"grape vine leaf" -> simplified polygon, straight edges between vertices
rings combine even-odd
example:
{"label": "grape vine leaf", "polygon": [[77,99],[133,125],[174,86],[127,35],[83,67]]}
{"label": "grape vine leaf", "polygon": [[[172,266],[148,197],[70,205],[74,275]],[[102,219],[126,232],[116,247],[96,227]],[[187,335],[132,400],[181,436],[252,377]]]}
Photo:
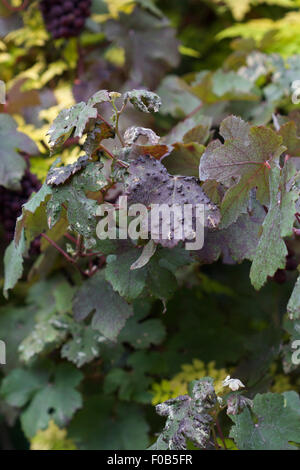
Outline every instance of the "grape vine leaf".
{"label": "grape vine leaf", "polygon": [[110,340],[114,341],[117,337],[129,317],[133,315],[132,307],[121,297],[113,289],[110,284],[106,281],[103,272],[98,272],[83,285],[78,291],[74,298],[73,306],[75,318],[78,322],[84,320],[90,313],[94,312],[91,324],[92,328],[100,332],[105,337]]}
{"label": "grape vine leaf", "polygon": [[[97,331],[93,330],[90,326],[79,324],[72,319],[68,317],[67,327],[71,337],[63,346],[61,350],[61,357],[65,358],[74,363],[79,368],[95,359],[100,354],[101,344],[107,339],[100,335]],[[61,325],[61,319],[57,319],[57,323],[53,322],[55,326]]]}
{"label": "grape vine leaf", "polygon": [[155,113],[159,111],[161,104],[161,99],[156,93],[145,90],[135,89],[137,90],[132,90],[125,93],[124,98],[125,103],[128,99],[132,105],[138,110],[145,113]]}
{"label": "grape vine leaf", "polygon": [[[224,144],[214,141],[209,144],[200,161],[200,180],[212,179],[230,186],[226,192],[221,205],[222,221],[220,227],[225,228],[237,220],[239,215],[246,212],[249,199],[249,192],[252,188],[257,187],[257,199],[263,204],[269,204],[269,174],[271,165],[277,164],[280,156],[285,149],[281,144],[283,139],[269,128],[263,127],[250,126],[240,118],[234,116],[230,116],[222,121],[220,128],[220,133],[225,140]],[[234,181],[233,186],[229,181]]]}
{"label": "grape vine leaf", "polygon": [[54,150],[61,146],[71,135],[74,130],[74,137],[82,137],[84,131],[87,124],[91,118],[96,119],[97,115],[97,110],[94,106],[97,104],[110,101],[110,94],[105,90],[101,90],[96,93],[89,99],[87,103],[83,102],[78,103],[68,109],[62,110],[54,121],[48,133],[50,137],[49,140],[50,147]]}
{"label": "grape vine leaf", "polygon": [[83,146],[83,149],[90,158],[94,158],[93,157],[99,148],[102,141],[106,139],[114,138],[115,134],[113,127],[107,123],[100,120],[96,120],[94,128],[88,134]]}
{"label": "grape vine leaf", "polygon": [[284,123],[280,128],[278,132],[278,134],[282,136],[283,141],[283,145],[287,148],[287,154],[293,157],[295,157],[300,156],[300,138],[298,135],[298,130],[295,122],[293,121],[289,121],[291,122]]}
{"label": "grape vine leaf", "polygon": [[128,300],[132,300],[138,297],[142,292],[146,286],[147,274],[147,269],[143,268],[138,270],[131,270],[130,267],[137,259],[138,253],[136,249],[132,249],[118,255],[112,255],[107,258],[107,265],[105,271],[105,279],[112,284],[113,289]]}
{"label": "grape vine leaf", "polygon": [[112,398],[104,395],[95,395],[88,398],[84,406],[83,410],[79,411],[71,423],[69,429],[69,435],[76,443],[80,449],[91,450],[109,450],[113,449],[126,450],[135,450],[146,449],[148,442],[148,435],[149,427],[140,408],[136,405],[131,403],[119,403],[115,406]]}
{"label": "grape vine leaf", "polygon": [[96,217],[97,201],[87,197],[86,192],[89,191],[95,192],[100,190],[108,184],[102,171],[103,165],[100,163],[93,163],[91,162],[81,171],[73,176],[70,182],[58,186],[52,189],[52,196],[47,205],[47,213],[48,225],[50,229],[59,221],[62,211],[62,205],[67,204],[67,215],[70,226],[78,233],[84,237],[86,243],[94,244],[96,236],[95,232],[96,228]]}
{"label": "grape vine leaf", "polygon": [[86,156],[81,157],[74,163],[59,167],[55,167],[50,170],[47,175],[46,181],[47,185],[52,186],[52,185],[57,186],[66,182],[71,176],[75,174],[87,165],[88,161],[88,157]]}
{"label": "grape vine leaf", "polygon": [[277,394],[269,393],[256,395],[253,402],[252,414],[248,407],[241,414],[230,416],[234,424],[231,430],[230,435],[234,440],[240,450],[294,450],[298,448],[293,443],[300,443],[300,402],[298,394],[292,391],[281,394]]}
{"label": "grape vine leaf", "polygon": [[170,154],[163,158],[162,162],[163,164],[171,175],[178,175],[191,176],[198,177],[199,171],[199,167],[200,159],[205,150],[204,146],[195,142],[191,141],[188,143],[177,143],[173,144],[173,150]]}
{"label": "grape vine leaf", "polygon": [[26,169],[26,160],[20,155],[18,151],[23,151],[31,155],[39,154],[39,151],[34,142],[24,134],[17,131],[17,124],[12,117],[7,114],[0,114],[0,139],[1,143],[0,156],[0,185],[6,188],[14,190],[20,189],[20,181],[24,174]]}
{"label": "grape vine leaf", "polygon": [[285,269],[286,257],[288,253],[283,237],[291,235],[295,217],[296,210],[295,205],[296,201],[299,196],[298,192],[288,188],[289,180],[291,175],[290,170],[294,173],[293,167],[288,162],[281,171],[278,167],[273,168],[270,174],[270,196],[271,198],[269,210],[263,223],[263,229],[252,264],[250,272],[250,278],[253,285],[256,289],[261,288],[267,279],[268,276],[272,276],[278,269]]}
{"label": "grape vine leaf", "polygon": [[160,112],[163,114],[169,114],[176,118],[184,118],[188,114],[192,112],[200,105],[201,101],[195,96],[187,90],[187,87],[184,81],[178,77],[174,75],[167,75],[161,82],[157,90],[158,95],[162,98],[162,106]]}
{"label": "grape vine leaf", "polygon": [[200,380],[192,382],[190,388],[190,395],[185,395],[172,399],[166,401],[156,406],[156,410],[159,415],[168,417],[164,429],[154,444],[148,450],[183,450],[187,448],[186,440],[192,441],[195,446],[201,448],[206,448],[210,437],[211,427],[213,419],[209,414],[217,404],[217,398],[212,384],[213,379],[205,377]]}
{"label": "grape vine leaf", "polygon": [[23,271],[23,257],[26,252],[26,245],[25,241],[24,230],[21,232],[20,239],[17,246],[14,239],[7,248],[5,253],[4,260],[4,273],[5,277],[4,284],[3,293],[6,298],[8,297],[8,291],[14,287],[18,281],[22,277]]}
{"label": "grape vine leaf", "polygon": [[224,263],[228,259],[240,262],[246,259],[253,260],[256,253],[261,234],[261,227],[265,217],[265,212],[262,206],[255,200],[252,204],[252,209],[249,213],[240,215],[236,222],[232,224],[226,229],[211,231],[207,230],[205,234],[205,239],[203,248],[197,252],[197,256],[200,261],[204,263],[211,263],[218,260],[222,254]]}
{"label": "grape vine leaf", "polygon": [[[209,199],[202,190],[196,179],[192,177],[170,176],[163,164],[150,157],[146,157],[140,156],[130,164],[128,169],[129,175],[126,182],[126,194],[128,197],[128,205],[137,203],[141,203],[148,207],[152,204],[165,204],[169,206],[175,204],[182,207],[185,204],[190,204],[195,208],[196,204],[203,204],[205,209],[205,226],[216,227],[219,222],[219,212],[217,208]],[[163,239],[161,233],[151,237],[155,242],[167,247],[174,247],[180,242],[179,237],[174,237],[174,224],[170,224],[170,231],[168,239]],[[193,220],[185,222],[190,222],[190,227],[192,231],[194,225]],[[183,233],[182,240],[187,236]],[[177,222],[183,224],[183,220]]]}
{"label": "grape vine leaf", "polygon": [[52,190],[47,184],[43,184],[39,191],[32,196],[27,203],[24,204],[22,208],[22,214],[17,220],[15,231],[15,241],[18,246],[20,238],[22,232],[24,231],[26,243],[26,248],[28,249],[33,239],[47,228],[47,221],[45,209],[47,202],[52,194]]}
{"label": "grape vine leaf", "polygon": [[[135,247],[108,258],[107,262],[107,266],[105,270],[105,276],[115,290],[123,297],[130,301],[135,299],[142,295],[146,287],[154,297],[166,301],[170,299],[176,290],[177,282],[173,273],[174,267],[165,267],[162,265],[166,253],[164,250],[158,251],[154,254],[146,265],[132,271],[131,267],[138,257],[139,252]],[[188,263],[187,257],[183,262]]]}
{"label": "grape vine leaf", "polygon": [[179,62],[178,42],[175,38],[175,31],[170,27],[166,18],[158,18],[146,11],[136,7],[135,10],[129,15],[121,13],[118,20],[110,20],[106,22],[104,27],[106,36],[110,41],[114,41],[117,45],[125,49],[126,61],[126,65],[128,69],[131,81],[137,86],[143,85],[153,89],[157,86],[160,80],[167,70],[177,66]]}
{"label": "grape vine leaf", "polygon": [[15,368],[9,375],[5,377],[1,384],[0,394],[9,405],[20,408],[27,404],[38,390],[47,385],[47,373],[39,373],[35,370]]}
{"label": "grape vine leaf", "polygon": [[199,111],[192,116],[187,118],[180,122],[175,126],[172,129],[167,135],[162,138],[162,142],[171,145],[177,143],[190,143],[192,140],[199,144],[205,144],[208,139],[210,135],[210,130],[212,123],[212,118],[204,115]]}
{"label": "grape vine leaf", "polygon": [[0,325],[1,335],[5,338],[7,359],[6,364],[2,366],[3,370],[5,373],[16,368],[20,365],[20,360],[18,352],[18,346],[27,335],[34,329],[36,309],[32,306],[28,305],[20,307],[13,305],[6,304],[5,306],[0,309]]}
{"label": "grape vine leaf", "polygon": [[[21,418],[21,422],[25,435],[29,438],[35,435],[38,430],[47,428],[50,420],[53,419],[55,423],[61,427],[65,426],[77,409],[81,407],[82,403],[81,396],[76,388],[82,378],[82,373],[69,364],[61,364],[55,367],[53,378],[51,378],[51,374],[37,369],[26,374],[26,370],[15,372],[15,371],[6,378],[3,394],[5,399],[9,402],[13,399],[24,406],[29,399],[30,402],[22,413]],[[26,383],[25,393],[16,396],[17,391],[23,388]],[[23,382],[25,374],[28,381]]]}
{"label": "grape vine leaf", "polygon": [[136,349],[146,349],[153,345],[158,345],[164,340],[166,333],[165,328],[161,320],[153,318],[147,318],[148,312],[143,311],[143,309],[139,308],[140,303],[145,303],[141,300],[139,301],[135,301],[134,306],[134,314],[127,322],[119,336],[119,342],[126,342],[132,345]]}
{"label": "grape vine leaf", "polygon": [[205,103],[214,103],[219,101],[236,100],[241,100],[258,101],[260,96],[260,90],[248,79],[240,75],[234,71],[225,72],[220,69],[215,72],[204,71],[197,74],[190,87],[190,91],[193,93]]}
{"label": "grape vine leaf", "polygon": [[298,276],[298,278],[288,303],[287,308],[288,315],[290,320],[300,319],[300,276]]}

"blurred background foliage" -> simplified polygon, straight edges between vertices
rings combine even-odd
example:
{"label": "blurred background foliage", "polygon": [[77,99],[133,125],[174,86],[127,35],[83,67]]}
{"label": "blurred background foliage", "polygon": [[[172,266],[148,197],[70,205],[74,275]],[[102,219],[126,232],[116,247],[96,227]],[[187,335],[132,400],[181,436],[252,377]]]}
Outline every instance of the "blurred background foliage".
{"label": "blurred background foliage", "polygon": [[[93,0],[91,14],[80,37],[54,40],[46,29],[37,1],[30,1],[26,8],[14,11],[8,6],[19,7],[23,1],[0,2],[0,79],[7,84],[7,103],[0,106],[0,112],[11,114],[18,126],[18,130],[30,136],[38,148],[30,158],[30,169],[42,182],[55,158],[49,155],[46,133],[59,111],[87,98],[100,88],[123,91],[140,87],[157,90],[163,100],[162,112],[156,117],[142,117],[144,125],[151,126],[160,134],[166,134],[177,122],[201,108],[201,113],[211,117],[215,133],[222,118],[231,111],[260,125],[271,121],[274,110],[287,114],[295,109],[290,100],[290,85],[294,79],[300,78],[300,56],[291,57],[300,51],[300,0],[136,0]],[[42,423],[42,431],[27,423],[44,412],[37,400],[27,403],[39,389],[37,385],[9,405],[0,400],[0,447],[43,449],[105,448],[110,437],[115,448],[144,448],[162,423],[151,405],[186,392],[188,381],[208,375],[216,379],[217,388],[225,377],[234,371],[241,380],[246,382],[251,397],[257,392],[299,390],[299,371],[286,361],[283,348],[289,343],[289,335],[280,327],[296,275],[291,271],[282,285],[271,280],[258,294],[249,284],[247,262],[234,267],[230,262],[201,267],[197,264],[176,274],[181,287],[168,304],[168,312],[163,316],[160,302],[135,307],[144,320],[131,328],[143,328],[152,340],[139,345],[130,339],[130,331],[124,334],[124,344],[101,350],[101,356],[82,366],[81,391],[84,396],[84,408],[75,415],[67,429],[61,429],[47,416]],[[22,370],[34,358],[33,382],[40,384],[40,367],[52,374],[53,364],[61,361],[58,351],[65,340],[64,334],[47,323],[50,314],[71,314],[65,292],[69,289],[58,273],[60,266],[57,258],[50,267],[44,260],[44,274],[38,282],[34,271],[16,287],[8,302],[0,298],[0,337],[7,340],[9,363],[0,369],[3,376],[13,369]],[[83,152],[70,140],[61,157],[64,162],[71,163]],[[36,319],[45,330],[36,343],[32,332]],[[139,436],[131,435],[131,420],[139,423]],[[136,118],[134,110],[125,114],[126,127]],[[22,345],[28,357],[20,356],[17,349]],[[115,422],[116,415],[123,424],[122,430]],[[225,431],[230,423],[225,419],[223,424]],[[20,408],[27,410],[20,419]],[[45,286],[44,276],[50,279]],[[2,243],[1,254],[6,246]]]}

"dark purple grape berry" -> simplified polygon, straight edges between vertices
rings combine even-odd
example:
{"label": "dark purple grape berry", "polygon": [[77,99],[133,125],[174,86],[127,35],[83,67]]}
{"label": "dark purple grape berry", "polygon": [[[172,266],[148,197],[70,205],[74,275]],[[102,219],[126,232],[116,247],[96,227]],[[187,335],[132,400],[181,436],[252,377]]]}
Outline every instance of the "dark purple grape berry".
{"label": "dark purple grape berry", "polygon": [[51,33],[54,39],[78,36],[81,32],[84,26],[86,19],[90,16],[91,0],[81,0],[83,1],[74,0],[60,1],[42,0],[40,3],[40,7],[47,30]]}
{"label": "dark purple grape berry", "polygon": [[[14,232],[17,218],[22,214],[22,205],[27,202],[28,199],[32,192],[37,192],[41,185],[36,176],[31,173],[28,169],[21,181],[21,189],[18,191],[13,191],[0,186],[0,223],[4,230],[4,238],[5,244],[10,243],[14,237]],[[34,254],[38,254],[37,245],[36,243]]]}
{"label": "dark purple grape berry", "polygon": [[285,270],[281,269],[278,269],[274,275],[273,278],[274,281],[279,284],[283,284],[285,283],[287,279]]}

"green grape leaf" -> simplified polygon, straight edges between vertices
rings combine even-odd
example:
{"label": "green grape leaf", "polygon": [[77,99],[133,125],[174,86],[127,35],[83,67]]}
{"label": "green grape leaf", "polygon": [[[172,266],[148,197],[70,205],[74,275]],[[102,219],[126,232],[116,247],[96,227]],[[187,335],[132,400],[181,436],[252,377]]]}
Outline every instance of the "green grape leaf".
{"label": "green grape leaf", "polygon": [[[108,257],[105,272],[106,281],[109,281],[115,291],[128,300],[134,300],[143,294],[144,289],[148,289],[153,297],[166,301],[172,297],[177,287],[177,282],[173,273],[174,269],[174,265],[168,266],[164,266],[165,257],[168,250],[156,251],[145,266],[142,266],[138,269],[131,269],[133,263],[137,260],[139,252],[138,248],[133,248],[121,253]],[[184,257],[183,263],[188,264],[188,258]]]}
{"label": "green grape leaf", "polygon": [[293,443],[300,443],[300,403],[298,393],[291,391],[280,394],[275,394],[269,393],[256,395],[253,402],[252,414],[247,407],[241,414],[230,416],[234,424],[231,430],[230,435],[234,440],[237,446],[241,450],[292,450],[297,448]]}
{"label": "green grape leaf", "polygon": [[51,323],[51,319],[45,319],[37,322],[32,332],[23,340],[18,349],[20,354],[20,358],[24,363],[28,363],[33,357],[41,353],[49,345],[54,345],[58,344],[62,342],[65,336],[65,332],[62,333],[55,329]]}
{"label": "green grape leaf", "polygon": [[15,232],[15,241],[18,245],[21,235],[24,231],[26,242],[26,246],[28,250],[30,244],[34,238],[42,232],[47,229],[47,221],[45,208],[46,204],[50,197],[52,193],[51,188],[47,184],[43,184],[39,191],[32,196],[27,203],[24,204],[22,208],[22,214],[17,220]]}
{"label": "green grape leaf", "polygon": [[129,372],[119,368],[112,368],[105,377],[104,388],[104,393],[109,395],[118,391],[118,396],[120,400],[129,401],[134,401],[138,403],[151,403],[152,394],[148,391],[152,380],[142,372],[134,369]]}
{"label": "green grape leaf", "polygon": [[97,115],[97,110],[94,106],[100,103],[110,101],[109,93],[105,90],[101,90],[91,97],[87,103],[83,102],[78,103],[68,109],[62,110],[54,121],[48,133],[50,135],[49,142],[52,150],[54,150],[62,145],[71,135],[74,130],[74,137],[82,137],[86,126],[90,119],[96,119]]}
{"label": "green grape leaf", "polygon": [[14,287],[18,281],[22,276],[23,272],[23,257],[26,252],[26,245],[25,240],[24,231],[22,231],[20,237],[18,245],[16,245],[14,239],[7,248],[5,253],[4,260],[4,273],[5,277],[4,284],[3,293],[6,298],[8,297],[8,291]]}
{"label": "green grape leaf", "polygon": [[117,256],[115,255],[108,257],[105,272],[105,279],[110,282],[114,289],[116,291],[123,297],[129,300],[132,300],[138,297],[142,292],[146,286],[147,274],[147,269],[145,268],[134,270],[129,269],[137,259],[138,255],[138,251],[135,248],[124,252]]}
{"label": "green grape leaf", "polygon": [[42,430],[47,428],[51,418],[58,426],[63,427],[67,424],[74,414],[82,405],[81,395],[76,389],[82,378],[82,373],[69,364],[59,364],[55,369],[53,380],[51,380],[37,391],[30,403],[22,414],[21,419],[22,427],[27,437],[33,437],[38,430]]}
{"label": "green grape leaf", "polygon": [[184,118],[188,114],[192,112],[199,106],[201,102],[198,98],[188,91],[187,86],[183,80],[178,77],[174,75],[169,75],[162,80],[157,90],[158,95],[162,98],[162,105],[159,113],[165,114],[169,114],[176,118]]}
{"label": "green grape leaf", "polygon": [[119,336],[119,341],[129,343],[137,349],[147,349],[152,345],[156,345],[160,344],[164,340],[166,333],[165,328],[160,319],[145,319],[145,313],[143,312],[137,311],[127,322],[125,326],[121,332]]}
{"label": "green grape leaf", "polygon": [[20,183],[26,169],[26,160],[17,152],[20,150],[32,155],[40,153],[34,142],[24,134],[17,131],[17,124],[12,117],[7,114],[0,114],[0,139],[1,143],[0,156],[0,186],[10,189],[17,190],[21,188]]}
{"label": "green grape leaf", "polygon": [[5,400],[9,405],[20,408],[27,404],[32,398],[37,391],[41,388],[47,385],[47,373],[38,373],[34,370],[28,370],[15,368],[8,376],[6,376],[1,385],[0,394]]}
{"label": "green grape leaf", "polygon": [[66,182],[71,176],[75,174],[87,165],[88,157],[84,156],[79,158],[75,163],[69,164],[65,166],[57,167],[50,169],[47,176],[46,181],[47,185],[53,186],[51,185],[57,186]]}
{"label": "green grape leaf", "polygon": [[[245,213],[249,202],[249,192],[252,188],[257,187],[257,199],[263,204],[269,204],[269,175],[271,164],[277,164],[280,156],[285,149],[281,144],[283,139],[268,127],[251,127],[238,117],[231,116],[222,121],[220,133],[226,141],[223,145],[218,141],[213,141],[207,148],[200,161],[200,180],[212,179],[230,186],[226,192],[221,205],[221,212],[222,218],[221,227],[225,228],[235,222],[241,213]],[[229,181],[234,181],[233,185]]]}
{"label": "green grape leaf", "polygon": [[159,415],[167,417],[167,420],[164,429],[159,436],[157,440],[150,448],[150,450],[183,450],[187,448],[187,440],[192,441],[195,446],[202,449],[207,447],[210,438],[211,428],[213,418],[209,415],[217,403],[217,398],[212,384],[213,379],[205,377],[198,381],[191,382],[191,395],[180,396],[174,399],[170,399],[156,406],[156,410]]}
{"label": "green grape leaf", "polygon": [[114,291],[110,284],[106,281],[102,272],[100,272],[84,283],[75,296],[73,304],[74,313],[76,320],[81,321],[85,319],[90,313],[94,312],[91,325],[93,329],[97,330],[105,337],[111,340],[115,340],[125,324],[127,319],[133,314],[132,308],[127,303],[119,294]]}
{"label": "green grape leaf", "polygon": [[130,403],[119,403],[115,406],[112,398],[104,395],[96,395],[88,398],[83,409],[75,417],[71,423],[69,429],[69,437],[72,438],[80,449],[89,450],[109,450],[113,449],[126,450],[141,450],[146,448],[148,443],[148,435],[149,427],[140,409],[137,405]]}
{"label": "green grape leaf", "polygon": [[125,103],[127,100],[138,110],[145,113],[155,113],[159,111],[161,104],[161,100],[159,96],[155,93],[145,90],[141,90],[132,90],[125,93],[124,98]]}
{"label": "green grape leaf", "polygon": [[23,362],[27,363],[35,356],[43,352],[59,346],[65,338],[67,333],[66,329],[57,329],[54,323],[57,317],[72,310],[72,305],[71,301],[75,290],[70,285],[62,276],[55,276],[45,281],[40,281],[34,284],[29,290],[27,297],[27,303],[33,307],[36,313],[35,321],[35,325],[31,332],[24,339],[19,346],[18,350],[20,354],[20,358]]}
{"label": "green grape leaf", "polygon": [[70,182],[52,189],[52,197],[47,205],[47,211],[48,225],[50,229],[59,221],[62,211],[62,205],[66,203],[68,221],[73,230],[81,235],[87,240],[95,243],[96,217],[97,201],[86,197],[86,191],[97,191],[106,186],[107,182],[102,170],[103,164],[98,163],[90,163],[80,172],[74,175]]}
{"label": "green grape leaf", "polygon": [[[65,358],[74,363],[79,368],[92,361],[99,356],[101,345],[106,339],[106,338],[102,336],[96,331],[89,326],[76,323],[72,319],[68,319],[68,330],[72,337],[64,344],[61,350],[61,357]],[[57,321],[52,323],[57,327],[61,324],[61,320],[57,318]]]}
{"label": "green grape leaf", "polygon": [[298,278],[288,303],[287,308],[288,315],[290,320],[300,319],[300,276],[298,276]]}
{"label": "green grape leaf", "polygon": [[291,170],[294,175],[294,168],[288,162],[282,170],[276,167],[272,169],[270,176],[270,188],[271,198],[269,210],[263,224],[263,230],[251,268],[250,273],[250,278],[253,285],[256,289],[261,288],[269,276],[273,276],[277,269],[285,269],[287,250],[283,237],[291,235],[295,217],[296,209],[295,204],[298,197],[298,192],[292,189],[289,191],[288,185],[290,180]]}
{"label": "green grape leaf", "polygon": [[18,350],[18,346],[23,340],[32,330],[35,324],[35,320],[36,308],[30,305],[19,307],[7,304],[0,309],[0,326],[1,336],[5,338],[6,346],[6,365],[1,366],[5,373],[16,368],[20,365]]}
{"label": "green grape leaf", "polygon": [[220,70],[213,72],[203,71],[196,75],[194,82],[190,85],[190,91],[200,98],[202,102],[210,104],[221,101],[233,100],[258,101],[260,97],[260,90],[254,85],[252,81],[244,77],[233,71],[225,72]]}

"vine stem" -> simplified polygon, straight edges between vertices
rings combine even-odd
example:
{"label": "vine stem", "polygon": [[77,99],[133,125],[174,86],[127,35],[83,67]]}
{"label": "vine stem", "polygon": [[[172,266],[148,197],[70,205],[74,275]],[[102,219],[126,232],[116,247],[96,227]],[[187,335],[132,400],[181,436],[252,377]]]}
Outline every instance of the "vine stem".
{"label": "vine stem", "polygon": [[224,436],[219,422],[218,417],[216,417],[216,426],[220,437],[223,444],[225,450],[227,450],[227,448]]}
{"label": "vine stem", "polygon": [[74,259],[69,256],[60,246],[46,235],[47,234],[42,233],[41,236],[42,237],[60,253],[61,253],[66,260],[78,269],[80,273],[84,276],[86,276],[85,274],[77,264]]}
{"label": "vine stem", "polygon": [[129,165],[126,163],[118,159],[116,159],[112,152],[106,147],[102,144],[100,144],[97,150],[101,150],[101,149],[108,155],[110,159],[112,159],[115,163],[124,168],[128,168]]}
{"label": "vine stem", "polygon": [[193,116],[202,108],[203,104],[204,103],[200,103],[194,110],[187,115],[184,119],[187,119]]}
{"label": "vine stem", "polygon": [[212,433],[214,442],[214,445],[216,450],[220,450],[220,447],[217,441],[216,433],[213,425],[212,429]]}
{"label": "vine stem", "polygon": [[123,104],[120,110],[117,108],[113,100],[112,99],[112,104],[114,111],[115,109],[116,115],[115,132],[119,139],[122,146],[123,147],[125,147],[125,143],[123,138],[120,133],[119,128],[119,122],[120,116],[124,110],[127,103],[125,101]]}
{"label": "vine stem", "polygon": [[97,117],[103,121],[106,125],[110,127],[110,129],[113,129],[113,126],[101,115],[98,111],[97,116]]}

